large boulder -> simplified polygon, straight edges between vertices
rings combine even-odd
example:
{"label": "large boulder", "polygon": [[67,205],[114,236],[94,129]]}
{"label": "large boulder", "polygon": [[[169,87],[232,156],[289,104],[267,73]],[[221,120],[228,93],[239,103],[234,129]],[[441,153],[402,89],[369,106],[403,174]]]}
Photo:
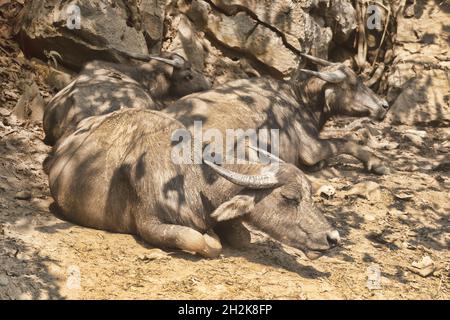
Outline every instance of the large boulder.
{"label": "large boulder", "polygon": [[[132,8],[137,8],[137,13],[139,17],[140,21],[140,29],[143,33],[147,43],[147,45],[151,50],[153,52],[159,52],[161,48],[163,39],[164,29],[164,22],[167,4],[169,0],[142,0],[137,4],[132,3],[128,6]],[[135,2],[137,0],[132,0]]]}
{"label": "large boulder", "polygon": [[219,44],[236,51],[246,56],[251,56],[259,62],[267,66],[279,76],[288,76],[298,65],[298,52],[309,52],[322,57],[328,57],[328,45],[332,38],[331,29],[320,26],[305,10],[312,5],[310,1],[301,1],[295,4],[291,1],[285,0],[266,0],[262,1],[250,0],[216,0],[210,1],[213,5],[205,1],[199,0],[194,0],[185,13],[191,19],[198,29],[204,31],[208,37]]}
{"label": "large boulder", "polygon": [[352,5],[348,0],[335,0],[330,3],[329,7],[325,8],[325,18],[326,24],[332,28],[333,32],[333,39],[337,44],[341,44],[345,43],[356,29],[357,25],[356,15],[356,11]]}
{"label": "large boulder", "polygon": [[[25,53],[30,56],[35,56],[45,60],[49,59],[49,55],[57,56],[62,63],[68,67],[77,70],[86,62],[95,59],[99,59],[115,61],[123,61],[127,58],[118,52],[128,52],[142,54],[148,54],[146,37],[150,40],[157,41],[161,39],[163,14],[150,5],[151,0],[147,0],[140,2],[144,13],[141,20],[136,18],[136,10],[129,10],[128,1],[95,1],[81,0],[73,1],[51,0],[35,0],[27,2],[23,10],[20,23],[19,38],[20,45]],[[138,26],[129,25],[131,20],[135,22],[139,20],[142,23]],[[145,29],[143,33],[139,28]]]}
{"label": "large boulder", "polygon": [[404,14],[399,14],[397,20],[397,31],[393,50],[394,58],[388,72],[386,84],[388,88],[387,100],[393,104],[386,119],[394,124],[428,124],[432,123],[443,124],[450,123],[450,89],[448,52],[450,51],[450,44],[445,31],[448,14],[443,10],[432,12],[436,4],[431,0],[422,0],[420,5],[425,8],[421,16],[410,15],[405,9]]}
{"label": "large boulder", "polygon": [[[284,37],[287,44],[300,51],[311,48],[321,46],[322,36],[324,31],[305,10],[311,7],[313,3],[311,0],[305,0],[293,2],[292,0],[213,0],[212,2],[219,8],[230,15],[236,14],[238,12],[246,12],[261,24],[270,29],[276,30]],[[325,41],[328,45],[329,40]]]}
{"label": "large boulder", "polygon": [[396,99],[387,116],[387,120],[394,124],[429,124],[433,123],[440,124],[450,124],[450,83],[448,77],[448,72],[441,70],[431,70],[423,73],[417,77],[409,80],[403,85],[401,94]]}

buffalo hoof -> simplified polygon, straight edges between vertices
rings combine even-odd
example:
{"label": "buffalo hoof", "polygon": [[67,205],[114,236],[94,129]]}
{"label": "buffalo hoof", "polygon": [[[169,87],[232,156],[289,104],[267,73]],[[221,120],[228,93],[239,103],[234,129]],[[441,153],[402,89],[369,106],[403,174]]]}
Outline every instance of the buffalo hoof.
{"label": "buffalo hoof", "polygon": [[378,158],[374,157],[373,156],[365,165],[367,171],[380,175],[386,175],[391,173],[390,169],[388,166],[384,165],[382,160]]}
{"label": "buffalo hoof", "polygon": [[222,246],[219,238],[216,234],[211,231],[203,235],[205,245],[203,250],[199,252],[202,256],[209,258],[217,258],[220,254],[222,251]]}
{"label": "buffalo hoof", "polygon": [[379,175],[387,175],[391,173],[391,172],[390,168],[384,165],[379,165],[381,166],[376,166],[372,167],[371,172],[372,172]]}

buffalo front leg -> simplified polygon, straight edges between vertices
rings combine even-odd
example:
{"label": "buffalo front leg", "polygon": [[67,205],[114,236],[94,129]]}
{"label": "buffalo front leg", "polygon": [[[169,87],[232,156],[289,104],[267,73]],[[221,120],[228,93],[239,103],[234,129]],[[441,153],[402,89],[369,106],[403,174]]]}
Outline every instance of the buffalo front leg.
{"label": "buffalo front leg", "polygon": [[371,172],[382,175],[383,174],[389,174],[390,172],[389,168],[384,165],[383,161],[370,152],[354,142],[343,139],[334,138],[332,139],[315,139],[302,149],[301,150],[300,158],[302,163],[308,166],[312,166],[319,162],[341,154],[349,154],[362,161],[366,169]]}
{"label": "buffalo front leg", "polygon": [[159,247],[175,248],[183,250],[197,253],[205,257],[212,258],[218,257],[221,252],[222,248],[220,240],[214,232],[210,231],[205,234],[203,234],[191,228],[178,225],[155,223],[144,223],[138,227],[138,233],[145,241],[152,245]]}

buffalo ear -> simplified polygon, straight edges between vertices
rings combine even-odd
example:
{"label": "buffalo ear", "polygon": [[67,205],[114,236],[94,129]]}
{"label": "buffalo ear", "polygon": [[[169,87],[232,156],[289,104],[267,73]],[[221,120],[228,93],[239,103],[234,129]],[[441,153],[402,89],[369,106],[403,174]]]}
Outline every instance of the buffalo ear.
{"label": "buffalo ear", "polygon": [[255,203],[254,197],[242,195],[239,195],[234,197],[230,200],[223,203],[211,214],[211,217],[215,219],[218,222],[222,221],[229,220],[242,216],[248,213],[253,210]]}
{"label": "buffalo ear", "polygon": [[331,110],[331,107],[333,103],[336,99],[336,95],[333,88],[327,88],[324,93],[325,99],[325,103],[327,107],[327,108]]}
{"label": "buffalo ear", "polygon": [[294,200],[299,201],[300,199],[301,193],[300,195],[300,190],[293,185],[286,185],[281,188],[281,195],[285,198],[290,200]]}
{"label": "buffalo ear", "polygon": [[333,71],[327,72],[314,71],[306,69],[299,69],[299,71],[319,78],[327,82],[334,83],[340,83],[346,79],[347,75],[343,70],[339,69]]}
{"label": "buffalo ear", "polygon": [[353,70],[346,66],[344,66],[341,70],[345,73],[347,77],[346,78],[347,82],[351,84],[352,85],[356,85],[358,82],[359,78],[360,77],[356,75]]}

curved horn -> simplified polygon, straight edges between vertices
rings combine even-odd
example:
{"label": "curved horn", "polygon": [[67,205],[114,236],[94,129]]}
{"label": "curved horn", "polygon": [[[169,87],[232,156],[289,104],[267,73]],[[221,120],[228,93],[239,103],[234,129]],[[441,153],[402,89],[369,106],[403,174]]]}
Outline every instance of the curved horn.
{"label": "curved horn", "polygon": [[134,53],[130,52],[126,52],[116,49],[112,49],[122,55],[138,60],[147,62],[150,60],[156,60],[170,65],[176,68],[182,68],[185,64],[185,60],[181,56],[177,54],[173,54],[174,58],[172,59],[168,59],[157,56],[152,56],[144,54]]}
{"label": "curved horn", "polygon": [[285,161],[276,156],[271,153],[267,151],[256,147],[251,145],[249,145],[249,148],[258,152],[264,155],[270,159],[275,161],[276,162],[281,163],[285,163]]}
{"label": "curved horn", "polygon": [[185,58],[180,55],[176,53],[173,53],[172,56],[172,60],[177,63],[178,63],[180,67],[183,67],[186,63],[186,62]]}
{"label": "curved horn", "polygon": [[176,68],[182,68],[184,65],[184,61],[181,57],[177,57],[173,59],[168,59],[156,56],[149,56],[149,59],[151,59],[159,61],[170,65]]}
{"label": "curved horn", "polygon": [[304,57],[317,64],[325,66],[331,66],[337,64],[332,62],[323,59],[306,54],[302,53],[299,54]]}
{"label": "curved horn", "polygon": [[170,65],[176,68],[181,68],[185,65],[185,61],[184,60],[181,56],[177,55],[172,59],[168,59],[157,56],[153,56],[136,54],[132,53],[134,54],[127,54],[131,57],[137,60],[146,61],[152,60],[156,60]]}
{"label": "curved horn", "polygon": [[[204,160],[205,164],[206,164],[210,167],[218,174],[234,184],[254,189],[259,189],[272,188],[280,185],[281,184],[276,177],[275,173],[269,169],[266,173],[259,175],[248,175],[237,173],[216,165],[210,161]],[[271,166],[268,167],[271,168]]]}
{"label": "curved horn", "polygon": [[320,72],[304,69],[300,69],[301,72],[318,77],[323,80],[328,82],[335,83],[339,83],[346,79],[346,75],[343,71],[339,70],[336,70],[332,72]]}
{"label": "curved horn", "polygon": [[148,59],[151,60],[153,59],[154,60],[166,63],[169,65],[170,65],[175,68],[182,68],[184,65],[184,60],[183,60],[179,57],[177,57],[173,59],[168,59],[160,57],[154,56],[149,56]]}

